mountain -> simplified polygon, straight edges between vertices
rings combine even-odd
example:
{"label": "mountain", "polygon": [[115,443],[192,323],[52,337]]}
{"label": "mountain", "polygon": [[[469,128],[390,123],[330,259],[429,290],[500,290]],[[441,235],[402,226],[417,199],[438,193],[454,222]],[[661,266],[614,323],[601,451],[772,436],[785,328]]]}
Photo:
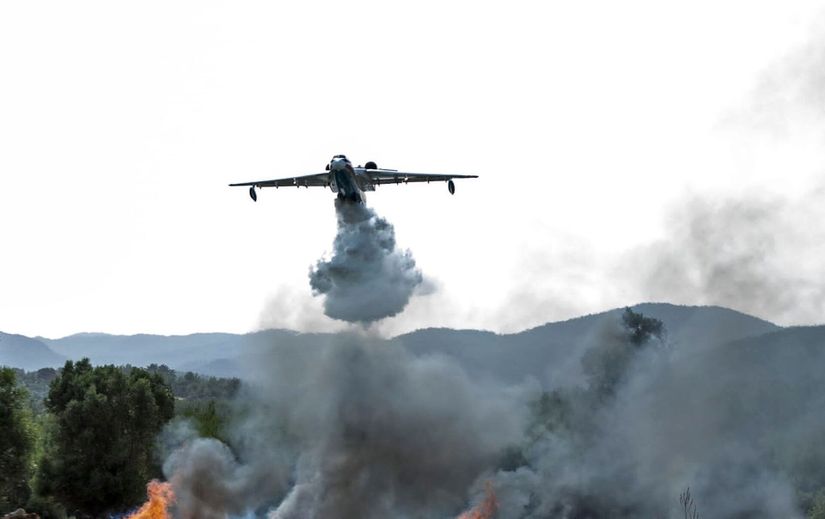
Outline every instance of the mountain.
{"label": "mountain", "polygon": [[676,347],[700,348],[704,346],[714,346],[783,329],[773,323],[727,308],[715,306],[682,306],[663,303],[644,303],[632,307],[634,311],[660,320],[666,324],[669,342]]}
{"label": "mountain", "polygon": [[[580,374],[580,357],[590,346],[614,331],[624,309],[615,309],[610,311],[547,324],[515,334],[499,335],[488,332],[435,329],[421,330],[395,338],[402,345],[417,354],[444,354],[455,357],[467,369],[476,375],[491,373],[507,381],[516,382],[527,376],[532,376],[546,385],[573,382]],[[635,311],[664,322],[667,332],[667,342],[671,347],[695,350],[716,346],[735,340],[757,336],[782,329],[772,323],[725,308],[712,306],[700,307],[682,306],[660,303],[646,303],[631,307]]]}
{"label": "mountain", "polygon": [[19,335],[0,332],[0,366],[7,366],[16,367],[30,371],[36,370],[45,367],[57,367],[63,364],[66,358],[56,353],[40,340],[34,339]]}
{"label": "mountain", "polygon": [[[522,381],[527,375],[545,384],[568,383],[580,375],[580,355],[591,345],[614,331],[624,309],[615,309],[610,311],[547,324],[515,334],[499,334],[477,330],[423,329],[386,340],[388,345],[406,348],[417,355],[445,355],[453,357],[473,375],[492,376],[509,381]],[[7,356],[6,363],[33,368],[58,365],[66,358],[77,359],[88,357],[96,364],[130,364],[138,366],[165,364],[177,370],[192,371],[218,376],[244,376],[241,359],[248,352],[288,342],[308,347],[330,340],[329,334],[304,334],[283,330],[267,330],[243,335],[223,333],[202,333],[182,336],[79,334],[59,339],[28,339],[51,353],[52,357],[39,360],[32,358],[15,362],[16,356]],[[673,347],[695,352],[706,348],[782,330],[774,324],[726,308],[683,306],[659,303],[646,303],[631,307],[636,311],[663,321],[667,329],[667,343]]]}
{"label": "mountain", "polygon": [[183,336],[167,336],[140,334],[128,336],[84,333],[57,339],[41,339],[56,352],[72,359],[87,357],[95,364],[130,364],[138,366],[144,366],[152,363],[176,366],[192,362],[209,360],[224,356],[234,356],[233,350],[237,348],[238,335],[221,333],[202,333]]}

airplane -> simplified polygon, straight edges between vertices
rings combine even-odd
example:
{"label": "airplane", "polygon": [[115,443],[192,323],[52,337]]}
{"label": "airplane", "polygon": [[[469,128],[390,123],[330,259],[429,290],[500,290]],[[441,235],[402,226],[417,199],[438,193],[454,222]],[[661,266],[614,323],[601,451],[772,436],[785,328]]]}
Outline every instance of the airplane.
{"label": "airplane", "polygon": [[349,159],[344,155],[335,155],[326,166],[326,172],[301,176],[270,180],[248,182],[228,184],[232,187],[239,186],[249,186],[249,194],[253,201],[257,201],[256,188],[293,186],[298,187],[328,187],[342,200],[360,203],[366,203],[365,191],[374,191],[376,185],[417,182],[446,181],[450,195],[455,193],[454,178],[478,178],[478,175],[452,175],[402,172],[392,169],[378,168],[375,162],[371,161],[362,166],[353,167]]}

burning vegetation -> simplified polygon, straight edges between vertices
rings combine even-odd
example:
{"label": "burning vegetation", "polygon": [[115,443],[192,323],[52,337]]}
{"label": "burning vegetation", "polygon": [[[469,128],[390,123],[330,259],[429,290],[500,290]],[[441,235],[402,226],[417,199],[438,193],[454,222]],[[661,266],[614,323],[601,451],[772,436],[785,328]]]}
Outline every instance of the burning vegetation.
{"label": "burning vegetation", "polygon": [[[249,517],[275,519],[419,517],[455,517],[461,519],[681,518],[685,516],[746,517],[825,518],[825,453],[818,439],[825,428],[818,410],[825,397],[820,365],[825,364],[821,329],[788,329],[781,347],[774,347],[775,333],[750,342],[731,343],[722,348],[688,348],[670,343],[662,322],[629,309],[611,315],[591,331],[576,360],[578,375],[546,388],[531,380],[514,384],[471,373],[447,355],[414,354],[403,347],[359,334],[287,337],[247,358],[250,380],[220,405],[177,409],[171,423],[165,383],[145,373],[72,364],[53,380],[45,406],[53,427],[36,475],[35,496],[53,507],[68,504],[76,517],[100,517],[124,511],[143,499],[145,481],[162,476],[170,483],[150,482],[147,503],[128,519]],[[144,415],[158,420],[138,437],[113,434]],[[39,501],[18,499],[7,510],[23,505],[45,518],[62,518]],[[155,443],[159,427],[163,468],[157,467]],[[0,397],[20,400],[24,395],[0,391]]]}
{"label": "burning vegetation", "polygon": [[458,519],[493,519],[498,509],[498,502],[491,482],[487,481],[485,484],[485,495],[483,500],[473,508],[461,514]]}
{"label": "burning vegetation", "polygon": [[175,497],[170,483],[153,480],[147,486],[147,502],[135,512],[125,519],[171,519],[172,517],[169,511],[170,506],[174,503]]}

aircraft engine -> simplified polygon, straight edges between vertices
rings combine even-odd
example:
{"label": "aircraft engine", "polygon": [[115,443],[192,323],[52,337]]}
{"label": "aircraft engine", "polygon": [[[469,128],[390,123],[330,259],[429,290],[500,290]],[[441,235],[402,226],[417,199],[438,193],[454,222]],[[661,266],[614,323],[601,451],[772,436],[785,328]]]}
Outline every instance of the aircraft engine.
{"label": "aircraft engine", "polygon": [[376,163],[372,161],[369,161],[368,163],[367,161],[364,167],[367,169],[378,169],[378,167]]}
{"label": "aircraft engine", "polygon": [[251,186],[249,190],[249,194],[253,201],[257,201],[257,195],[255,190],[255,186]]}
{"label": "aircraft engine", "polygon": [[448,189],[451,195],[455,193],[455,185],[453,181],[454,180],[449,180],[447,186],[448,184]]}

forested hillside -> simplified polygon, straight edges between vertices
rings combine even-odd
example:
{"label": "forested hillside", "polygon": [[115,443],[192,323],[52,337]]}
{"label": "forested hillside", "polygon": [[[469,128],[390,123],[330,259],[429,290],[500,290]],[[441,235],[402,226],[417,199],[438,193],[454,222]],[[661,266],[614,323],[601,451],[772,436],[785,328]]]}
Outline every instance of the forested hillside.
{"label": "forested hillside", "polygon": [[145,484],[149,479],[162,476],[157,440],[162,428],[172,420],[185,420],[204,437],[222,437],[229,417],[228,402],[236,397],[241,381],[176,372],[163,365],[151,365],[146,369],[129,366],[93,366],[85,359],[76,363],[69,361],[61,369],[45,368],[32,372],[0,367],[0,515],[24,506],[44,517],[102,517],[111,512],[124,511],[140,503],[145,495]]}
{"label": "forested hillside", "polygon": [[[284,332],[252,333],[234,361],[245,379],[211,377],[157,363],[145,365],[97,365],[84,359],[33,371],[5,368],[0,371],[0,513],[22,506],[45,517],[107,517],[131,511],[143,500],[145,484],[154,477],[173,481],[184,517],[271,516],[279,502],[286,509],[304,503],[295,492],[327,493],[323,485],[353,478],[369,482],[359,502],[379,503],[388,496],[417,495],[416,505],[440,517],[453,517],[467,505],[466,489],[494,488],[500,519],[682,517],[686,509],[698,509],[701,517],[825,519],[825,421],[820,410],[825,400],[825,380],[820,373],[825,357],[825,327],[781,328],[726,309],[641,305],[503,336],[481,331],[425,330],[388,340],[352,334],[300,334]],[[412,483],[386,485],[385,474],[424,474]],[[330,479],[297,483],[293,478],[328,470]],[[679,503],[690,489],[690,505]],[[443,491],[432,495],[432,484]]]}

